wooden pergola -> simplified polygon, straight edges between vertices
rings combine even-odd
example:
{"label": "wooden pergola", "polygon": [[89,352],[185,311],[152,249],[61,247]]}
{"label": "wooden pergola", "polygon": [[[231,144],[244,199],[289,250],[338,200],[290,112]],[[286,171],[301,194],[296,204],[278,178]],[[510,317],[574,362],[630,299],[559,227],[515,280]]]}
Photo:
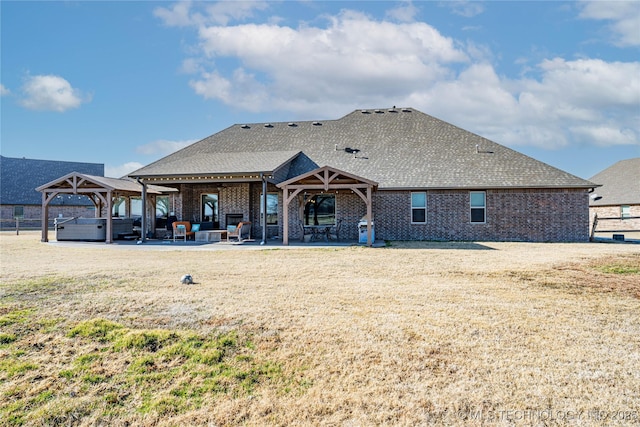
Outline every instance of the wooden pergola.
{"label": "wooden pergola", "polygon": [[114,201],[120,197],[128,198],[139,196],[143,199],[143,218],[145,218],[146,208],[145,210],[147,194],[158,195],[179,191],[177,189],[139,183],[130,179],[123,179],[89,175],[73,172],[58,179],[36,188],[36,190],[42,193],[42,242],[48,242],[48,228],[49,204],[60,194],[70,194],[87,196],[93,203],[96,209],[96,217],[100,217],[103,210],[106,214],[106,243],[112,243],[112,224],[113,220],[112,211]]}
{"label": "wooden pergola", "polygon": [[328,166],[324,166],[276,185],[283,190],[283,198],[284,202],[283,213],[283,244],[288,246],[289,236],[289,205],[301,192],[310,191],[330,191],[349,190],[358,195],[366,203],[367,235],[367,245],[372,247],[372,195],[373,189],[379,185],[375,182]]}

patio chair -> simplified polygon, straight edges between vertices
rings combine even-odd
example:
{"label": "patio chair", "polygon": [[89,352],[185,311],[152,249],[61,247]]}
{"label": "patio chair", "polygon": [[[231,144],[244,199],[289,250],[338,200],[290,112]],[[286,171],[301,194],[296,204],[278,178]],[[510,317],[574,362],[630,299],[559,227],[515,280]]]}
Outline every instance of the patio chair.
{"label": "patio chair", "polygon": [[329,240],[332,240],[339,241],[339,235],[342,223],[342,219],[338,219],[336,223],[335,227],[331,227],[329,231],[329,235],[328,236]]}
{"label": "patio chair", "polygon": [[191,229],[191,223],[188,221],[177,221],[172,224],[173,228],[173,240],[175,243],[176,239],[182,238],[186,242],[189,236],[196,235]]}
{"label": "patio chair", "polygon": [[235,230],[227,232],[227,241],[229,242],[233,239],[238,240],[236,241],[241,242],[246,239],[250,239],[251,222],[239,222]]}

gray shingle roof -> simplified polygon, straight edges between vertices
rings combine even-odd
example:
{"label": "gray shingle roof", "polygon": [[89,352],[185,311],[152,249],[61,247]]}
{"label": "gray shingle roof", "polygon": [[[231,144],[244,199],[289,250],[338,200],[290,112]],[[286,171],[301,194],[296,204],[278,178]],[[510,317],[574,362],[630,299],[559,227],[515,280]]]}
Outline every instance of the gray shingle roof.
{"label": "gray shingle roof", "polygon": [[[593,187],[592,183],[414,109],[357,110],[339,119],[319,122],[311,122],[235,125],[191,145],[135,172],[129,176],[175,176],[194,173],[196,163],[198,173],[271,171],[275,164],[287,155],[273,159],[265,153],[302,152],[291,164],[288,175],[283,180],[325,165],[378,182],[380,189],[401,188],[487,188]],[[227,168],[221,166],[225,158],[239,159]],[[236,157],[230,153],[255,153],[255,157],[245,154]],[[359,150],[355,155],[347,149]]]}
{"label": "gray shingle roof", "polygon": [[[204,150],[202,146],[189,153],[184,152],[179,155],[169,156],[142,169],[145,176],[164,176],[165,174],[189,176],[210,174],[214,172],[218,174],[249,173],[272,172],[285,163],[291,161],[300,151],[270,151],[248,152],[220,152]],[[139,171],[129,175],[135,176]]]}
{"label": "gray shingle roof", "polygon": [[[7,205],[40,205],[42,201],[42,196],[35,188],[71,172],[77,172],[100,176],[104,175],[104,164],[90,163],[13,158],[0,156],[0,204]],[[64,204],[79,205],[93,205],[91,201],[85,197],[71,196],[65,196],[52,201],[52,205]]]}
{"label": "gray shingle roof", "polygon": [[621,205],[625,205],[640,204],[640,157],[620,161],[602,171],[591,178],[590,181],[603,185],[595,190],[595,194],[601,198],[597,200],[590,199],[590,206]]}

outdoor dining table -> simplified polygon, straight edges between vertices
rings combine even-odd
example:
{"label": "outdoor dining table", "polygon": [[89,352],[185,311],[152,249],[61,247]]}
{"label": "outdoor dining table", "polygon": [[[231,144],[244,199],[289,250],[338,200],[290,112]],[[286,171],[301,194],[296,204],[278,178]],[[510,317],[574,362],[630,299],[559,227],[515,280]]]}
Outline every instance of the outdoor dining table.
{"label": "outdoor dining table", "polygon": [[328,242],[331,238],[331,230],[336,226],[333,224],[329,224],[327,225],[303,225],[304,233],[306,236],[307,234],[311,235],[311,240],[318,240],[323,239]]}

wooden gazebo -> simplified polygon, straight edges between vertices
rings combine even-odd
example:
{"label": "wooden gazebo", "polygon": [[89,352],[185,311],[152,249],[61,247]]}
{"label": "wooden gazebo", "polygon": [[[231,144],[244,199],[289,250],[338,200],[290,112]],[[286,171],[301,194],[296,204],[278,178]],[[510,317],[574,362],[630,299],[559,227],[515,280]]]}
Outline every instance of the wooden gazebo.
{"label": "wooden gazebo", "polygon": [[60,194],[86,195],[93,203],[96,208],[96,217],[100,217],[103,211],[106,215],[106,243],[112,243],[112,227],[113,219],[112,215],[113,201],[120,197],[129,197],[141,196],[143,203],[143,237],[144,235],[144,221],[146,210],[146,199],[148,194],[155,195],[165,194],[179,191],[173,188],[142,184],[130,179],[113,178],[83,174],[74,172],[36,188],[36,190],[42,193],[42,242],[48,242],[49,204]]}
{"label": "wooden gazebo", "polygon": [[329,191],[348,190],[352,191],[360,197],[366,204],[367,234],[367,246],[373,245],[372,236],[372,195],[373,189],[379,185],[375,182],[328,166],[324,166],[293,178],[276,185],[283,190],[284,209],[283,210],[283,244],[288,246],[289,234],[289,205],[301,192],[308,191]]}

